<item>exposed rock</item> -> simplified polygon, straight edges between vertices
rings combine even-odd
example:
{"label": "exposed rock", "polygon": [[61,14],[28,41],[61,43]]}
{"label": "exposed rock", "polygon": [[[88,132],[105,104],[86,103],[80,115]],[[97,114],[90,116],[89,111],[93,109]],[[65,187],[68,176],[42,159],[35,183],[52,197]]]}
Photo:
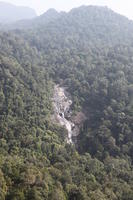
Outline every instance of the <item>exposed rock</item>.
{"label": "exposed rock", "polygon": [[76,141],[75,137],[78,135],[81,127],[86,118],[84,114],[85,113],[79,112],[74,116],[72,118],[72,113],[71,109],[72,101],[70,95],[66,92],[65,88],[61,87],[58,85],[56,85],[54,89],[53,102],[54,111],[53,120],[57,123],[58,123],[66,128],[68,132],[67,142],[69,143],[73,143],[73,140]]}
{"label": "exposed rock", "polygon": [[65,88],[63,88],[58,85],[56,85],[54,89],[53,103],[54,109],[54,118],[56,121],[58,123],[66,128],[68,132],[67,142],[70,143],[72,143],[72,127],[75,125],[72,122],[67,119],[68,113],[70,114],[70,107],[72,103],[72,101],[67,97],[65,92]]}

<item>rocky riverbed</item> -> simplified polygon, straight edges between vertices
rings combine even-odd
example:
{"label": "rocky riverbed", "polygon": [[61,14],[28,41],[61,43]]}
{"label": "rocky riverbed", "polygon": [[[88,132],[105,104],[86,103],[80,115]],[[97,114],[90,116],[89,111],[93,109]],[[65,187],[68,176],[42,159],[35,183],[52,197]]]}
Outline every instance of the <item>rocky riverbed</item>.
{"label": "rocky riverbed", "polygon": [[68,143],[75,143],[76,141],[77,136],[79,133],[81,127],[82,127],[84,120],[85,122],[86,117],[84,113],[82,112],[77,112],[75,116],[72,116],[72,113],[71,108],[72,102],[70,94],[68,92],[67,93],[65,88],[59,85],[55,85],[54,89],[53,100],[53,105],[54,111],[53,118],[56,123],[60,124],[60,125],[65,127],[68,133],[67,139],[66,137]]}
{"label": "rocky riverbed", "polygon": [[72,143],[72,140],[73,130],[75,126],[73,122],[70,120],[71,116],[71,110],[72,100],[67,96],[65,88],[61,87],[58,85],[56,85],[54,89],[53,103],[54,109],[54,117],[58,123],[66,128],[68,132],[67,142],[70,143]]}

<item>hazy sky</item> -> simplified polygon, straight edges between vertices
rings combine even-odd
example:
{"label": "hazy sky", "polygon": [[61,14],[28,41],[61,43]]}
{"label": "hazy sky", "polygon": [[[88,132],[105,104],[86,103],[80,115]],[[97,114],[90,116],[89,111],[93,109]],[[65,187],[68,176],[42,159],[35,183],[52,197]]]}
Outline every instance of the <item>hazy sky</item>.
{"label": "hazy sky", "polygon": [[3,0],[1,1],[7,2],[14,3],[12,4],[27,6],[35,9],[37,13],[37,14],[41,14],[45,12],[46,10],[50,8],[54,8],[59,11],[63,10],[67,11],[74,7],[77,7],[81,5],[105,5],[109,7],[115,11],[128,17],[133,19],[133,0]]}

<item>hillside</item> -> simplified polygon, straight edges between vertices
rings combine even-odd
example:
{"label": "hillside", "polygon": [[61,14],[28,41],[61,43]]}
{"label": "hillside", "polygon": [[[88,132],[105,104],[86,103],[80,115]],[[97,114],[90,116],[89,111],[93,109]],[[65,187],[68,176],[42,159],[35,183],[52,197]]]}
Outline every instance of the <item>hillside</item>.
{"label": "hillside", "polygon": [[[59,13],[54,10],[51,10],[40,17],[33,20],[29,26],[24,24],[30,23],[25,21],[23,25],[17,28],[13,25],[12,30],[0,33],[0,148],[0,200],[65,200],[133,200],[133,194],[133,86],[133,22],[105,7],[89,6],[83,6],[72,10],[68,13]],[[72,100],[71,111],[72,118],[76,120],[80,116],[85,116],[83,123],[80,127],[80,131],[78,135],[72,137],[73,143],[67,143],[66,139],[68,134],[66,128],[52,121],[52,116],[54,112],[52,101],[54,93],[55,84],[67,90],[65,95],[69,94]],[[67,116],[67,121],[72,119]]]}
{"label": "hillside", "polygon": [[26,7],[16,6],[12,4],[4,2],[0,2],[0,23],[6,24],[4,23],[9,23],[24,19],[30,19],[36,17],[36,14],[34,10],[30,8]]}

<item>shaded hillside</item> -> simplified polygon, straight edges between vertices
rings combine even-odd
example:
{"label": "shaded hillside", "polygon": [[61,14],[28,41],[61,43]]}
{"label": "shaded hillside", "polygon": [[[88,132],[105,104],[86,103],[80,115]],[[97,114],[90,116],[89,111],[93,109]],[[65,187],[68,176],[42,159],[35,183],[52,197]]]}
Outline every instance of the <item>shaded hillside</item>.
{"label": "shaded hillside", "polygon": [[[46,23],[40,20],[36,26],[23,30],[14,30],[0,34],[0,148],[0,198],[3,200],[44,200],[133,200],[133,194],[133,88],[133,23],[126,18],[115,13],[109,9],[104,7],[89,6],[87,7],[83,6],[66,13],[58,14],[53,10],[41,17],[45,20],[48,16],[53,16],[53,20]],[[73,103],[72,107],[73,115],[80,111],[85,112],[86,119],[77,138],[77,142],[75,145],[67,144],[65,140],[67,133],[65,129],[52,122],[50,117],[53,111],[51,101],[55,82],[67,88],[71,95]]]}

